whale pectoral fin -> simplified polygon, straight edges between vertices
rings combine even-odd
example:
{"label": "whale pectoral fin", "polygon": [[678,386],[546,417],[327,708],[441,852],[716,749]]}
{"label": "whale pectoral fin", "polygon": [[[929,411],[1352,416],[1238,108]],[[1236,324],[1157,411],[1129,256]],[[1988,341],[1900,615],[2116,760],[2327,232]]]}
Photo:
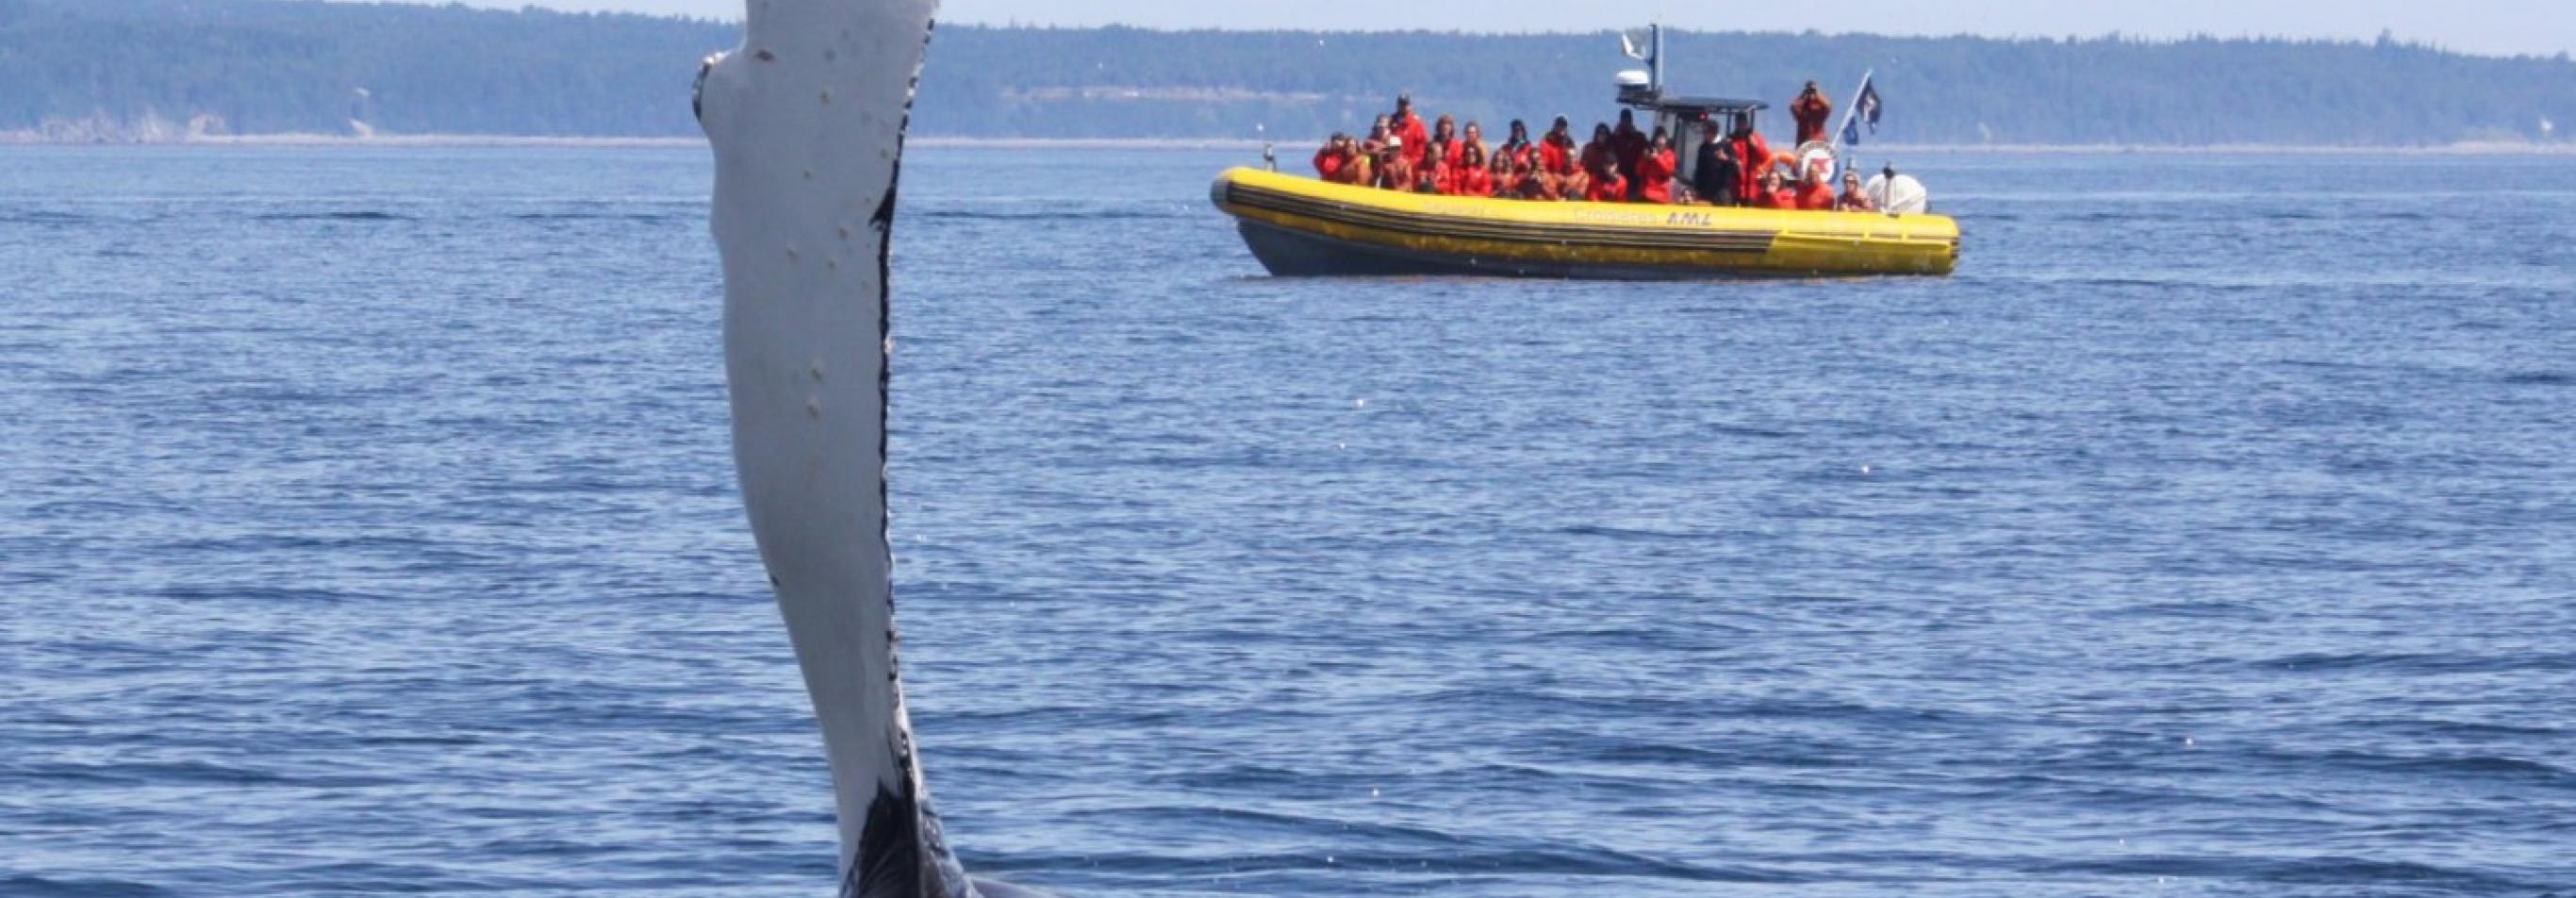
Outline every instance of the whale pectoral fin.
{"label": "whale pectoral fin", "polygon": [[924,870],[918,824],[919,810],[914,797],[881,787],[869,806],[861,836],[861,844],[849,866],[839,894],[845,898],[916,898],[925,894],[922,884]]}
{"label": "whale pectoral fin", "polygon": [[716,187],[712,223],[725,271],[724,343],[737,472],[751,525],[815,708],[834,785],[842,851],[842,895],[866,898],[971,898],[976,892],[945,846],[917,764],[899,677],[886,513],[885,465],[890,303],[888,260],[904,131],[931,27],[934,0],[750,0],[743,47],[702,64],[692,102],[715,155]]}

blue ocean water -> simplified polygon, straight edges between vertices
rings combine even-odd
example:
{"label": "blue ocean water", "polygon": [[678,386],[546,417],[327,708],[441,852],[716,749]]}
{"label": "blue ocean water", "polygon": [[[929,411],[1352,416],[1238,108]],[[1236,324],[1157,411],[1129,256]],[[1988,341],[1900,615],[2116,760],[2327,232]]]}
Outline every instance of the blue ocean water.
{"label": "blue ocean water", "polygon": [[[1955,278],[1638,285],[1474,280],[1281,281],[1263,277],[1203,192],[1242,152],[922,149],[912,159],[898,232],[895,523],[910,690],[932,788],[970,868],[1081,895],[2576,895],[2576,167],[2564,158],[1929,156],[1905,159],[1970,235]],[[0,148],[0,551],[0,895],[825,895],[833,879],[828,787],[807,705],[735,498],[728,459],[704,151],[625,149],[192,149]]]}

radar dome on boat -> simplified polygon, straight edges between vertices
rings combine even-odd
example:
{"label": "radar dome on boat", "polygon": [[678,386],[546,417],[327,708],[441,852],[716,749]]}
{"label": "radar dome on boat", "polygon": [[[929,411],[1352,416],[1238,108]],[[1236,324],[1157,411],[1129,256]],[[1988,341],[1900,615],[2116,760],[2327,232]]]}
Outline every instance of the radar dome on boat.
{"label": "radar dome on boat", "polygon": [[1651,73],[1641,70],[1620,71],[1615,77],[1618,101],[1628,106],[1645,106],[1654,102],[1657,95],[1657,88]]}

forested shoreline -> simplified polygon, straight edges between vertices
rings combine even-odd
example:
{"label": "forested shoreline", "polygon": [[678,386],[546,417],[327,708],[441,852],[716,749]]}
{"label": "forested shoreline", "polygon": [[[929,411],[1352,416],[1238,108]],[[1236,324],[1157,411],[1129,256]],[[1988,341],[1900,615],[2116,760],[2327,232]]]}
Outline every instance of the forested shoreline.
{"label": "forested shoreline", "polygon": [[[0,0],[0,133],[22,140],[133,142],[268,134],[479,135],[527,137],[684,137],[694,134],[687,95],[697,59],[740,42],[735,23],[646,16],[269,0]],[[1755,97],[1780,105],[1809,77],[1846,92],[1862,71],[1875,69],[1889,110],[1882,140],[1919,144],[2024,145],[2413,147],[2547,141],[2546,122],[2576,120],[2576,63],[2565,57],[2474,57],[2387,38],[2375,43],[2263,40],[1895,38],[1864,35],[1676,32],[1670,42],[1673,85],[1689,93]],[[1362,125],[1400,89],[1413,91],[1426,110],[1486,120],[1609,117],[1610,74],[1629,65],[1610,34],[1224,32],[942,26],[922,82],[915,133],[932,137],[1011,139],[1303,139]]]}

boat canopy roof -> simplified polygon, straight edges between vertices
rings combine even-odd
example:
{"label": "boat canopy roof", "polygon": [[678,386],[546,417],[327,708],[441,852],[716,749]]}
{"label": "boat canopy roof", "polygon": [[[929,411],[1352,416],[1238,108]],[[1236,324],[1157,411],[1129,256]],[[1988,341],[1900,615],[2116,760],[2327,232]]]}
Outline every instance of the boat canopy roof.
{"label": "boat canopy roof", "polygon": [[1747,117],[1769,108],[1768,104],[1758,100],[1666,94],[1653,87],[1636,83],[1635,72],[1623,76],[1617,99],[1624,106],[1652,111],[1663,117],[1683,121]]}
{"label": "boat canopy roof", "polygon": [[1757,100],[1709,97],[1674,96],[1656,96],[1641,105],[1660,110],[1666,110],[1686,116],[1697,114],[1730,114],[1761,111],[1769,108],[1768,104]]}

